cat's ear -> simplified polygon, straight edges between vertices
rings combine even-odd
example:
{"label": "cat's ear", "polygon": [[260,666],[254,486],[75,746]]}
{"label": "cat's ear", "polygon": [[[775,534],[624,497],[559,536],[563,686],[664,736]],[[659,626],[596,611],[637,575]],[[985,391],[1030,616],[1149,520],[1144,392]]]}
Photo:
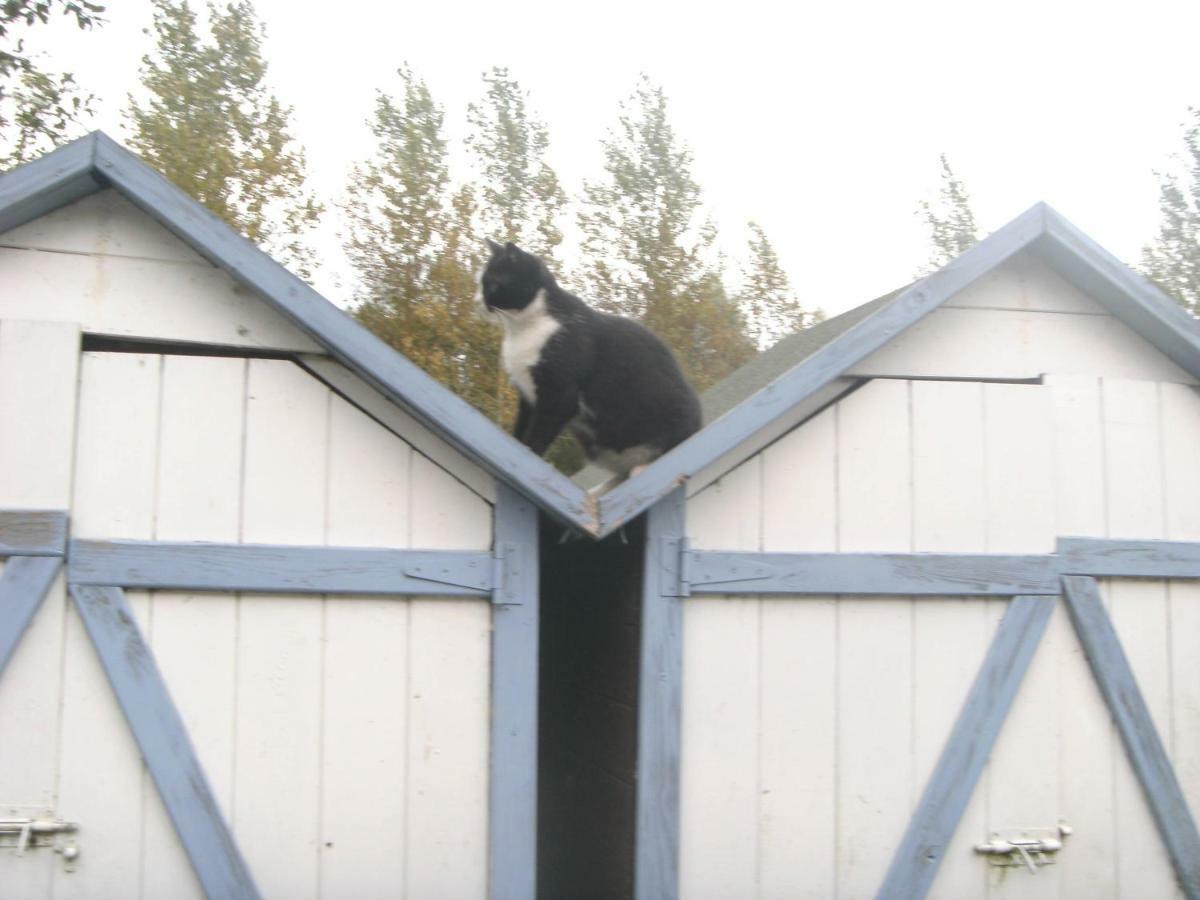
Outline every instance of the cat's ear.
{"label": "cat's ear", "polygon": [[504,250],[509,258],[516,258],[519,254],[521,252],[514,242],[508,241],[504,246]]}
{"label": "cat's ear", "polygon": [[485,241],[487,247],[494,256],[500,254],[505,248],[488,236]]}

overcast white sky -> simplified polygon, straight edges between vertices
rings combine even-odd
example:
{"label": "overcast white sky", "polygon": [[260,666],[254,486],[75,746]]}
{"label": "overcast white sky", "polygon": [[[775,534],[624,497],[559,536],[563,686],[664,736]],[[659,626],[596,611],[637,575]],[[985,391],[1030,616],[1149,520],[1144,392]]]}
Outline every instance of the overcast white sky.
{"label": "overcast white sky", "polygon": [[[265,52],[275,93],[294,108],[295,133],[307,149],[314,186],[326,201],[337,198],[349,165],[372,149],[365,124],[376,88],[394,88],[396,66],[407,60],[445,107],[451,138],[463,135],[467,102],[482,94],[481,72],[493,65],[508,65],[550,128],[552,162],[570,192],[600,172],[599,142],[642,71],[666,89],[677,131],[694,152],[696,176],[731,255],[741,250],[747,218],[765,226],[805,302],[834,314],[907,282],[928,254],[927,237],[914,213],[918,202],[938,189],[938,154],[944,151],[968,187],[982,230],[991,231],[1042,199],[1124,260],[1135,261],[1157,226],[1156,170],[1177,151],[1189,105],[1200,105],[1199,3],[1146,0],[1135,3],[1010,0],[1005,4],[939,0],[819,4],[752,1],[720,4],[614,0],[592,3],[346,0],[320,5],[291,0],[255,0],[267,33]],[[82,36],[61,24],[38,43],[101,99],[97,125],[122,140],[125,96],[136,87],[139,59],[151,46],[148,0],[111,0],[105,28]],[[335,302],[347,300],[346,275],[335,262],[317,283]],[[330,227],[330,261],[338,256]]]}

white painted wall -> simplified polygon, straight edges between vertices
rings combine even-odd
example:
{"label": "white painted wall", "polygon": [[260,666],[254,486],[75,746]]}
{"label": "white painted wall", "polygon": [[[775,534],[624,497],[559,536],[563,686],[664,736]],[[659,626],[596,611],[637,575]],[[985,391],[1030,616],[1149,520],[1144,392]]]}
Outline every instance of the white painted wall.
{"label": "white painted wall", "polygon": [[[487,550],[492,540],[493,480],[330,359],[307,336],[114,192],[105,190],[0,237],[0,508],[69,509],[73,537]],[[233,831],[266,897],[479,897],[486,892],[490,606],[486,601],[433,598],[302,597],[129,592],[129,599]],[[81,823],[79,869],[70,875],[53,853],[0,854],[0,895],[24,898],[183,898],[201,892],[61,581],[52,590],[0,682],[0,807],[39,808]],[[310,370],[277,360],[80,352],[81,333],[301,351]]]}
{"label": "white painted wall", "polygon": [[[681,893],[686,897],[871,897],[877,889],[1005,607],[1000,599],[694,597],[685,601]],[[801,551],[1051,552],[1057,534],[1200,540],[1200,393],[1183,384],[1074,374],[1048,377],[1044,386],[897,380],[875,380],[758,454],[689,501],[689,531],[696,548]],[[934,885],[931,896],[1017,898],[1174,897],[1171,868],[1063,609],[1057,611]],[[1200,637],[1200,586],[1125,581],[1105,583],[1103,593],[1194,810],[1200,808],[1200,674],[1191,649]],[[1061,819],[1076,829],[1058,864],[1038,874],[990,868],[970,850],[991,828],[1053,826]]]}

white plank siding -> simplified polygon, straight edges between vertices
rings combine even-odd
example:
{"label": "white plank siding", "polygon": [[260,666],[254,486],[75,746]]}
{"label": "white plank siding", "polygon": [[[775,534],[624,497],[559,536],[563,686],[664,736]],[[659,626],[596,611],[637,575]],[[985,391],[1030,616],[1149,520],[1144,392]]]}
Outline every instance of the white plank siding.
{"label": "white plank siding", "polygon": [[966,289],[852,368],[850,374],[876,376],[1028,379],[1047,374],[1083,374],[1191,384],[1196,380],[1097,303],[1069,286],[1049,268],[1026,254],[1001,266]]}
{"label": "white plank siding", "polygon": [[[871,598],[694,597],[685,601],[682,897],[873,897],[1006,605],[1002,600]],[[1200,392],[1187,384],[1063,372],[1036,384],[876,380],[815,417],[690,500],[689,534],[698,549],[726,549],[1047,553],[1059,535],[1196,540],[1200,535]],[[1056,611],[930,892],[933,897],[1052,898],[1175,896],[1174,878],[1149,812],[1063,609]],[[1200,637],[1200,589],[1191,584],[1125,580],[1102,584],[1107,604],[1193,809],[1200,804],[1200,667],[1190,649]],[[971,849],[993,829],[1054,826],[1062,820],[1075,829],[1056,865],[1038,874],[992,868]],[[1043,274],[1032,266],[1019,312],[1033,314],[1056,301],[1028,293]],[[1083,316],[1079,297],[1065,297],[1048,316]]]}
{"label": "white plank siding", "polygon": [[[486,893],[490,605],[484,600],[239,595],[130,592],[130,600],[217,797],[265,897],[481,897]],[[56,440],[73,443],[74,478],[64,469],[58,505],[70,503],[74,537],[486,550],[491,545],[491,507],[480,495],[298,366],[288,361],[87,352],[82,356],[77,440],[72,440],[74,413],[46,418]],[[26,868],[30,897],[198,897],[202,895],[83,630],[57,590],[28,635],[42,661],[39,702],[22,715],[46,718],[37,748],[6,740],[0,752],[42,760],[21,774],[24,783],[42,766],[45,786],[20,795],[83,823],[79,871],[65,876],[59,857]],[[72,388],[59,393],[74,411],[78,331],[62,369]],[[10,723],[5,691],[25,662],[18,656],[0,683],[0,711]],[[0,405],[16,402],[0,383]],[[0,800],[19,800],[14,786]],[[60,341],[64,326],[49,326]]]}
{"label": "white plank siding", "polygon": [[[72,448],[74,444],[79,332],[72,324],[0,320],[0,509],[36,508],[66,509],[70,501]],[[57,699],[62,691],[62,663],[66,593],[62,575],[55,582],[0,679],[0,715],[3,737],[0,741],[0,815],[8,815],[13,808],[56,810],[60,721]],[[59,858],[30,853],[21,859],[6,851],[0,854],[0,892],[14,896],[48,897]]]}
{"label": "white plank siding", "polygon": [[71,323],[89,333],[311,352],[321,352],[314,341],[251,292],[237,285],[230,275],[203,260],[160,225],[111,190],[98,193],[0,236],[0,279],[5,285],[4,316]]}

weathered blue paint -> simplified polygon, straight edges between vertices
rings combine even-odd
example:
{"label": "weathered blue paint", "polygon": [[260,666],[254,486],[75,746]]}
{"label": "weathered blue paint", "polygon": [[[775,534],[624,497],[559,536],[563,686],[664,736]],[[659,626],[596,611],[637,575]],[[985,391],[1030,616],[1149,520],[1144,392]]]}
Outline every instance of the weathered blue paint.
{"label": "weathered blue paint", "polygon": [[18,167],[0,176],[0,234],[42,216],[98,190],[102,187],[94,167],[95,135],[89,135],[62,147],[38,159]]}
{"label": "weathered blue paint", "polygon": [[63,562],[59,557],[10,557],[0,573],[0,674],[2,674],[34,615],[40,607]]}
{"label": "weathered blue paint", "polygon": [[664,592],[660,572],[670,561],[664,557],[677,552],[686,528],[684,490],[680,487],[648,510],[643,579],[639,673],[635,865],[635,897],[639,900],[674,900],[678,895],[679,839],[679,787],[682,684],[682,600]]}
{"label": "weathered blue paint", "polygon": [[1109,539],[1073,538],[1060,538],[1056,544],[1063,574],[1078,574],[1105,577],[1200,578],[1200,542],[1141,541]]}
{"label": "weathered blue paint", "polygon": [[1017,596],[1012,600],[1002,620],[877,895],[880,900],[919,900],[927,894],[1012,704],[1055,606],[1056,598],[1043,596]]}
{"label": "weathered blue paint", "polygon": [[121,588],[72,585],[71,594],[140,751],[208,899],[261,897],[226,824],[182,721],[168,693],[155,661],[135,622]]}
{"label": "weathered blue paint", "polygon": [[848,553],[800,553],[687,551],[684,556],[687,589],[692,593],[826,594],[981,595],[1056,594],[1060,591],[1057,560],[1051,555]]}
{"label": "weathered blue paint", "polygon": [[538,679],[539,666],[538,513],[533,503],[502,484],[498,485],[495,512],[495,540],[503,565],[503,576],[497,581],[493,615],[492,648],[489,891],[492,900],[533,900],[536,896],[537,843]]}
{"label": "weathered blue paint", "polygon": [[40,510],[0,510],[0,556],[64,556],[67,533],[67,514],[62,511]]}
{"label": "weathered blue paint", "polygon": [[1071,619],[1096,681],[1114,720],[1132,766],[1139,780],[1182,889],[1191,900],[1200,899],[1200,835],[1135,677],[1112,623],[1103,605],[1095,577],[1070,575],[1063,578],[1064,590]]}
{"label": "weathered blue paint", "polygon": [[393,595],[411,594],[477,597],[489,595],[494,575],[492,554],[482,551],[431,551],[311,546],[246,545],[203,543],[73,540],[71,544],[67,578],[71,583],[182,590]]}
{"label": "weathered blue paint", "polygon": [[1076,286],[1105,305],[1108,310],[1192,375],[1200,378],[1200,324],[1149,281],[1106,251],[1055,211],[1046,207],[1045,236],[1035,245],[1034,250]]}

